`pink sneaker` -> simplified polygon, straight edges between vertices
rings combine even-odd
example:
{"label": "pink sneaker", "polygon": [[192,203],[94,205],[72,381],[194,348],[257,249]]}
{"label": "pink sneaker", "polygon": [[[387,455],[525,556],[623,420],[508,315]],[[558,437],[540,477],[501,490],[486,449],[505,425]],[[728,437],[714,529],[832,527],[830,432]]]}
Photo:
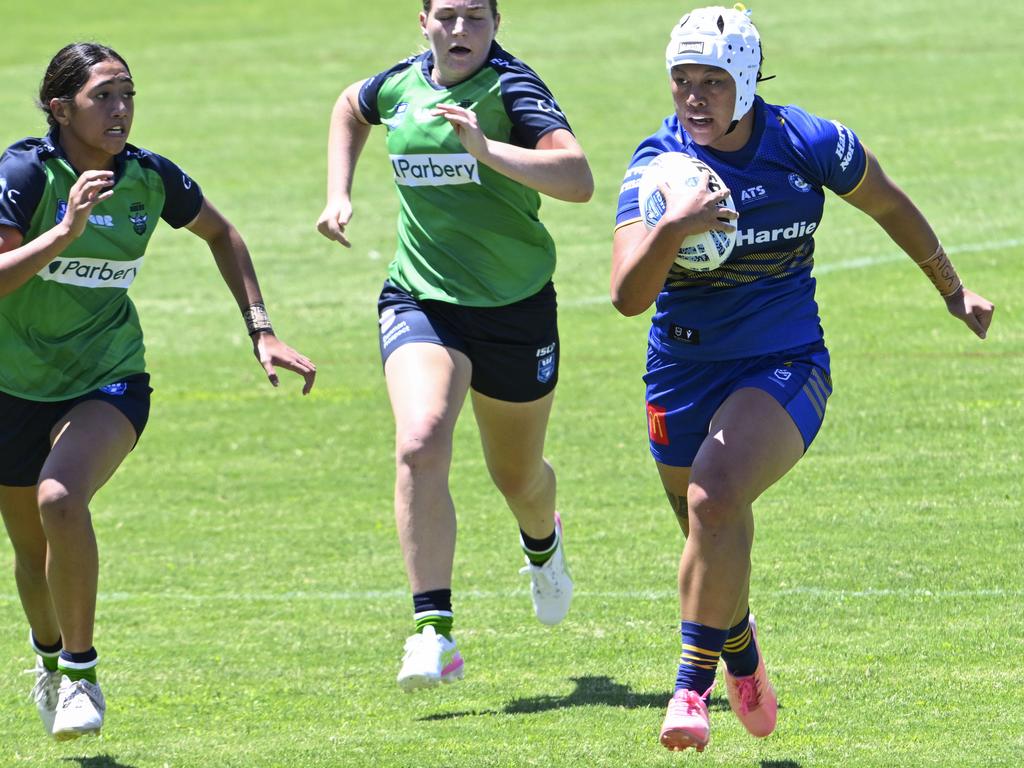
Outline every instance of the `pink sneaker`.
{"label": "pink sneaker", "polygon": [[757,642],[755,619],[751,615],[749,621],[752,638],[759,656],[758,666],[752,675],[739,677],[731,675],[726,668],[725,676],[728,698],[732,710],[749,733],[758,738],[768,737],[774,730],[776,725],[778,704],[776,694],[768,679],[763,655]]}
{"label": "pink sneaker", "polygon": [[709,740],[710,728],[708,709],[704,698],[694,690],[681,689],[676,691],[670,700],[659,738],[662,745],[673,751],[680,751],[693,746],[699,752],[703,751]]}

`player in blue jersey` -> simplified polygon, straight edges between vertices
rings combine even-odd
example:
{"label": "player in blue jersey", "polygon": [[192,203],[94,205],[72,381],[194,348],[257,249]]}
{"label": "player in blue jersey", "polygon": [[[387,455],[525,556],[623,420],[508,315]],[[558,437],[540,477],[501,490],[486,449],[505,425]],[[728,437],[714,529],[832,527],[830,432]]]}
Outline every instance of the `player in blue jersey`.
{"label": "player in blue jersey", "polygon": [[573,585],[564,564],[560,520],[555,512],[555,474],[542,452],[557,379],[559,348],[554,286],[555,247],[539,216],[540,193],[580,203],[590,198],[593,182],[587,160],[551,93],[533,70],[501,48],[495,40],[500,21],[495,0],[424,0],[419,25],[431,48],[343,91],[333,111],[329,140],[327,204],[317,225],[322,235],[348,246],[347,229],[352,215],[351,188],[356,162],[373,124],[384,124],[391,168],[401,202],[396,253],[378,303],[381,355],[396,427],[395,517],[413,599],[414,633],[408,638],[396,682],[407,692],[462,677],[464,666],[452,635],[452,577],[457,518],[448,485],[454,426],[469,392],[488,470],[518,521],[536,617],[545,624],[559,623],[569,610]]}
{"label": "player in blue jersey", "polygon": [[250,256],[237,230],[206,200],[198,185],[166,158],[126,144],[133,121],[135,87],[128,65],[114,50],[91,42],[67,45],[52,58],[40,87],[39,102],[51,128],[47,137],[19,140],[0,156],[0,412],[0,510],[15,553],[15,577],[37,659],[33,696],[47,732],[62,740],[101,731],[106,705],[96,677],[97,654],[93,641],[99,558],[88,505],[139,440],[149,415],[150,391],[140,323],[127,291],[141,267],[148,240],[160,217],[176,228],[185,227],[206,242],[245,319],[255,355],[276,387],[278,366],[303,375],[306,394],[314,384],[314,364],[275,337],[266,312]]}
{"label": "player in blue jersey", "polygon": [[[638,315],[654,303],[645,380],[650,447],[664,486],[686,538],[679,569],[682,647],[675,688],[659,738],[668,749],[704,748],[710,736],[706,698],[722,658],[730,706],[750,733],[763,738],[775,728],[777,705],[748,607],[753,525],[752,503],[801,459],[820,427],[831,390],[829,362],[814,296],[813,235],[821,220],[825,188],[871,216],[926,274],[938,290],[949,312],[983,339],[992,317],[993,304],[964,287],[927,220],[849,128],[794,107],[768,104],[755,94],[762,59],[759,35],[741,6],[699,8],[685,15],[673,29],[665,56],[676,111],[635,151],[620,192],[613,251],[611,294],[615,307],[625,315]],[[705,162],[720,175],[727,189],[687,196],[662,185],[668,210],[650,231],[641,221],[636,185],[645,165],[662,152],[685,152]],[[724,266],[705,273],[687,271],[674,262],[685,236],[721,227],[720,216],[737,230],[736,248]],[[723,213],[717,206],[731,192],[736,210]]]}

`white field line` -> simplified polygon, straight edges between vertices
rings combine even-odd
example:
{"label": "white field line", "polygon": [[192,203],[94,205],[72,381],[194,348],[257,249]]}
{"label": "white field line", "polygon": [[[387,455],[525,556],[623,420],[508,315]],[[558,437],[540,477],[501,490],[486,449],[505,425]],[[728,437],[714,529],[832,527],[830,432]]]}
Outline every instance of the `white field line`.
{"label": "white field line", "polygon": [[[318,603],[335,603],[408,599],[409,593],[403,589],[389,590],[343,591],[304,591],[219,593],[199,594],[191,592],[117,592],[101,593],[97,599],[101,603],[160,601],[175,601],[181,603],[204,603],[211,602],[234,603],[290,603],[295,602]],[[866,589],[833,589],[817,587],[796,587],[771,590],[758,590],[759,599],[801,597],[833,601],[853,599],[881,599],[885,598],[930,600],[1001,599],[1024,597],[1024,589],[939,590],[870,588]],[[577,590],[576,597],[587,600],[619,600],[648,601],[675,600],[679,595],[673,590],[645,590],[599,591]],[[519,594],[526,589],[507,591],[464,590],[458,592],[458,597],[485,600],[505,600],[512,594]],[[0,604],[17,603],[17,596],[0,594]]]}
{"label": "white field line", "polygon": [[[874,256],[857,257],[836,262],[816,262],[813,271],[814,276],[855,269],[860,269],[883,264],[910,260],[906,254],[900,252]],[[972,243],[946,248],[947,254],[951,256],[964,253],[981,252],[1024,246],[1024,239],[1017,238],[999,241]],[[599,296],[583,297],[576,299],[559,300],[559,307],[567,308],[589,306],[611,302],[607,295]]]}

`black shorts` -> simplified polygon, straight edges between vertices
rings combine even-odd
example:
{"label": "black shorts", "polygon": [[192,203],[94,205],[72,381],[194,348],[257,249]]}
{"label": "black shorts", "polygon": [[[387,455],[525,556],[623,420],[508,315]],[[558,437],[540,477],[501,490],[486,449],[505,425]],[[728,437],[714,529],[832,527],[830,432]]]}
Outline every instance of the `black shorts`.
{"label": "black shorts", "polygon": [[110,403],[128,418],[134,428],[137,442],[145,427],[149,416],[151,390],[149,373],[129,375],[121,380],[68,400],[49,402],[31,401],[0,392],[0,485],[20,487],[29,487],[37,484],[40,472],[50,452],[50,434],[53,428],[73,407],[85,401],[98,400]]}
{"label": "black shorts", "polygon": [[535,295],[508,305],[497,307],[468,307],[435,300],[418,300],[389,281],[385,281],[378,303],[379,338],[382,361],[402,345],[413,342],[433,343],[465,353],[472,363],[471,387],[485,396],[508,402],[530,402],[545,396],[555,388],[558,376],[559,351],[556,292],[550,281]]}

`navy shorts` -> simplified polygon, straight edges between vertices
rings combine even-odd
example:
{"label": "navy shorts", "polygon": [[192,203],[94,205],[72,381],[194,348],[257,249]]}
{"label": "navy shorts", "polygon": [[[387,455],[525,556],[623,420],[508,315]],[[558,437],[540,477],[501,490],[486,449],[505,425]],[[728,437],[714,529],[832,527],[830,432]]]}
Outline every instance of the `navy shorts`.
{"label": "navy shorts", "polygon": [[52,429],[73,407],[85,401],[98,400],[110,403],[128,418],[134,428],[137,442],[145,427],[149,416],[151,388],[149,374],[142,373],[130,376],[72,399],[52,402],[31,401],[0,392],[0,485],[25,487],[37,485],[40,472],[51,450],[50,436]]}
{"label": "navy shorts", "polygon": [[669,466],[690,467],[701,444],[708,435],[712,417],[729,395],[741,388],[752,387],[765,391],[777,400],[789,414],[801,433],[805,452],[817,434],[824,419],[827,400],[832,391],[829,353],[822,343],[809,346],[742,360],[718,361],[679,360],[648,349],[648,369],[645,375],[648,429],[651,453],[658,462]]}
{"label": "navy shorts", "polygon": [[419,300],[389,281],[385,281],[378,303],[380,351],[383,363],[398,347],[413,342],[432,343],[463,352],[472,362],[471,387],[485,396],[508,402],[532,402],[554,390],[558,378],[559,346],[556,291],[550,281],[535,295],[508,305],[496,307],[469,307],[433,300]]}

